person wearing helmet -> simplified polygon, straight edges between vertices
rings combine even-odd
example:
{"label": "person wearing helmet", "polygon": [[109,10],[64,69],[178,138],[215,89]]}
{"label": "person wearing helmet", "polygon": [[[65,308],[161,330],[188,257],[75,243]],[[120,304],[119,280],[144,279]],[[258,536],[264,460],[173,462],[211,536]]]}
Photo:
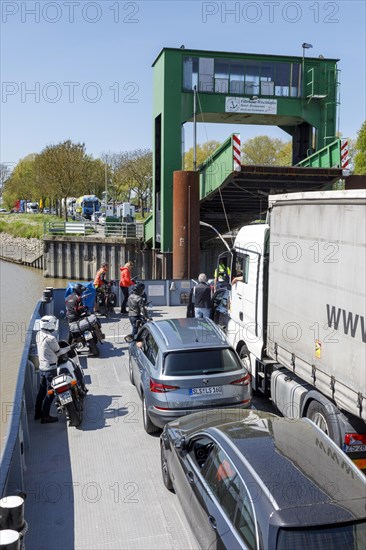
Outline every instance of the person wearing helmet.
{"label": "person wearing helmet", "polygon": [[73,292],[67,296],[65,301],[66,307],[66,316],[69,323],[79,320],[83,313],[87,311],[87,307],[83,305],[82,296],[83,293],[87,288],[78,282],[73,288]]}
{"label": "person wearing helmet", "polygon": [[57,372],[57,365],[58,355],[62,353],[57,339],[53,334],[57,327],[57,319],[52,315],[46,315],[41,318],[40,323],[40,329],[37,333],[36,340],[39,362],[40,382],[39,390],[36,399],[34,420],[41,419],[41,424],[55,422],[59,419],[50,415],[50,409],[54,396],[47,393],[53,378]]}
{"label": "person wearing helmet", "polygon": [[129,296],[127,304],[128,308],[128,315],[130,322],[132,326],[132,336],[134,340],[138,331],[137,326],[137,321],[143,317],[147,317],[147,313],[145,305],[145,300],[143,296],[145,288],[145,286],[143,283],[139,283],[132,287],[132,291]]}

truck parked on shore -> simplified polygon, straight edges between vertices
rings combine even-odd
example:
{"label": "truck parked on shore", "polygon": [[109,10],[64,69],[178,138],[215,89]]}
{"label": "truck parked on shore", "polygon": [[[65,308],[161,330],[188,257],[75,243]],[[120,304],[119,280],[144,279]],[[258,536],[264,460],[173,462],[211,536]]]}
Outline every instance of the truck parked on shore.
{"label": "truck parked on shore", "polygon": [[94,195],[85,195],[78,198],[75,203],[75,212],[80,215],[87,219],[91,219],[92,214],[100,210],[101,202],[99,198]]}
{"label": "truck parked on shore", "polygon": [[238,233],[235,241],[232,260],[232,271],[240,276],[237,282],[233,279],[227,335],[251,373],[253,389],[269,397],[283,415],[294,419],[306,416],[313,421],[337,443],[361,469],[366,469],[366,345],[365,297],[366,235],[365,216],[366,190],[349,190],[300,193],[270,196],[267,223],[244,226]]}

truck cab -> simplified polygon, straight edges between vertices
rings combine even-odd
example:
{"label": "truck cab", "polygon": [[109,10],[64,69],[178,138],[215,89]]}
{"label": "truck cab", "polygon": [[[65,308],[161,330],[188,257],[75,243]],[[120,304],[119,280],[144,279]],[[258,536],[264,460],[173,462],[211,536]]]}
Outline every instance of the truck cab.
{"label": "truck cab", "polygon": [[267,305],[266,301],[268,281],[268,250],[269,228],[268,224],[256,224],[242,227],[235,240],[232,271],[239,280],[231,286],[230,318],[227,327],[228,338],[234,347],[249,364],[255,386],[255,372],[256,358],[263,359],[266,337]]}

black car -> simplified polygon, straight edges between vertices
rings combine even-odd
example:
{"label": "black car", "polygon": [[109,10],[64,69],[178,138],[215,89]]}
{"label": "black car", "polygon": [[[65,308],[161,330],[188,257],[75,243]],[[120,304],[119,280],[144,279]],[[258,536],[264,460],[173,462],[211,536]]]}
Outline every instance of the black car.
{"label": "black car", "polygon": [[341,450],[309,419],[291,420],[260,411],[223,409],[189,415],[166,425],[161,436],[161,455],[163,480],[166,487],[176,492],[189,522],[201,547],[206,548],[274,550],[321,549],[358,549],[366,547],[366,478]]}

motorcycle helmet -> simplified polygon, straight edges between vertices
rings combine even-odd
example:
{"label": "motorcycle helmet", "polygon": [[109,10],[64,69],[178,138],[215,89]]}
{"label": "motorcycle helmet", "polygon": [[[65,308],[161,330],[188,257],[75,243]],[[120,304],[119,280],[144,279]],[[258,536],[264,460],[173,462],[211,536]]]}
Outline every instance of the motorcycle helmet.
{"label": "motorcycle helmet", "polygon": [[75,285],[74,285],[73,289],[75,293],[79,296],[81,296],[86,289],[86,287],[79,283]]}
{"label": "motorcycle helmet", "polygon": [[52,315],[46,315],[42,317],[40,321],[40,325],[41,329],[47,330],[50,331],[55,331],[57,327],[57,318]]}
{"label": "motorcycle helmet", "polygon": [[140,296],[143,294],[145,287],[146,286],[142,283],[139,283],[133,287],[133,292],[136,294]]}

